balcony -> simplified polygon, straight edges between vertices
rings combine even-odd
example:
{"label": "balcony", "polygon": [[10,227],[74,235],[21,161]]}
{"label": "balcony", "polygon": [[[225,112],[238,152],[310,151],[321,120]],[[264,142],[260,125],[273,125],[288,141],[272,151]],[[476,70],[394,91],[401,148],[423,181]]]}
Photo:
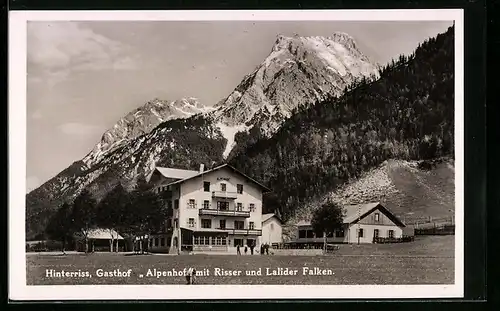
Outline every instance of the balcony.
{"label": "balcony", "polygon": [[246,217],[246,218],[250,217],[250,212],[248,211],[228,210],[208,209],[199,209],[199,215],[201,216],[205,215],[214,216],[225,216],[242,217]]}
{"label": "balcony", "polygon": [[237,192],[219,191],[212,191],[212,198],[216,198],[231,199],[236,199],[237,197]]}
{"label": "balcony", "polygon": [[222,230],[224,231],[229,233],[227,234],[238,235],[256,235],[261,236],[262,234],[262,230],[260,229],[243,229],[225,228],[217,228],[218,230]]}

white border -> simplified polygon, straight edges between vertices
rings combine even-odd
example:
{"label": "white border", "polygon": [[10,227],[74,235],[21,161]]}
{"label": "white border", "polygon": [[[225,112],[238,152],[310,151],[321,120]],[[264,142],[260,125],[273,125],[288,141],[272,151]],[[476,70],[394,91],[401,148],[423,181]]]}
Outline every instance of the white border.
{"label": "white border", "polygon": [[[463,10],[346,10],[262,11],[13,11],[9,12],[9,174],[9,298],[13,300],[64,300],[153,299],[157,300],[172,299],[296,299],[395,298],[454,298],[463,297],[464,249],[463,237],[464,231],[464,191],[464,90],[464,58],[463,54],[464,46]],[[105,285],[83,286],[76,285],[26,286],[25,227],[26,135],[26,21],[68,21],[66,20],[91,21],[101,20],[126,21],[197,21],[208,20],[297,21],[328,20],[333,21],[436,21],[442,20],[455,21],[455,184],[455,217],[456,221],[455,244],[455,284],[446,285],[269,285],[196,285],[197,291],[186,291],[183,285]]]}

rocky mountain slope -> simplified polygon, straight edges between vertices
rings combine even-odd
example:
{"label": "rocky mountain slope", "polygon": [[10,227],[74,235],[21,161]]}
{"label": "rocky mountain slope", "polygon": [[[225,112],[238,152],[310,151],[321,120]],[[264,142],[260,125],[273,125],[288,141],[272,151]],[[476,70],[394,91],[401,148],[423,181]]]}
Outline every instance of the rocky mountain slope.
{"label": "rocky mountain slope", "polygon": [[377,77],[378,67],[358,50],[352,38],[345,34],[337,33],[328,38],[316,37],[289,37],[279,36],[269,55],[254,72],[246,76],[231,94],[211,110],[201,105],[193,99],[170,102],[155,100],[130,113],[104,134],[101,140],[90,153],[26,196],[28,238],[41,232],[48,214],[55,210],[62,202],[70,201],[83,189],[88,187],[99,197],[119,181],[127,185],[133,184],[138,177],[149,175],[156,165],[196,169],[201,162],[210,167],[215,163],[224,161],[236,145],[238,134],[271,136],[291,113],[300,107],[309,105],[319,99],[340,95],[352,81]]}
{"label": "rocky mountain slope", "polygon": [[[261,138],[242,149],[230,159],[231,164],[269,186],[274,191],[263,199],[268,212],[279,211],[285,220],[293,219],[311,202],[317,202],[327,194],[361,177],[366,172],[378,167],[385,161],[392,159],[408,161],[418,161],[446,157],[453,158],[454,151],[454,29],[450,28],[447,32],[430,39],[419,46],[411,55],[403,56],[382,68],[380,79],[373,82],[362,81],[351,86],[343,96],[318,102],[295,113],[283,123],[277,132],[270,138]],[[413,205],[427,199],[416,196],[413,202],[406,202],[399,205],[409,213]],[[362,187],[355,191],[362,200],[375,199],[361,195],[365,191],[370,192],[369,188]],[[450,196],[450,187],[443,187],[444,196]],[[342,201],[349,201],[347,197],[338,197]],[[440,206],[438,198],[432,204]]]}
{"label": "rocky mountain slope", "polygon": [[343,185],[336,190],[327,194],[319,200],[309,204],[297,214],[292,222],[303,219],[310,219],[312,212],[321,202],[329,198],[347,205],[363,204],[367,202],[380,202],[409,225],[433,219],[450,218],[455,209],[455,194],[454,161],[450,159],[440,159],[428,167],[423,167],[422,163],[429,163],[418,161],[390,160],[383,162],[380,166],[362,174],[362,176]]}
{"label": "rocky mountain slope", "polygon": [[81,160],[89,167],[97,163],[108,154],[133,139],[149,132],[161,123],[169,120],[176,119],[187,118],[196,114],[205,113],[214,109],[211,107],[206,107],[200,103],[196,98],[191,98],[172,101],[168,101],[157,99],[148,102],[144,105],[134,110],[121,119],[110,129],[103,134],[100,142],[95,146],[91,152]]}
{"label": "rocky mountain slope", "polygon": [[229,96],[216,105],[216,109],[212,114],[214,121],[221,130],[228,141],[224,155],[227,156],[235,146],[235,135],[239,132],[247,132],[250,128],[258,127],[261,133],[269,138],[291,114],[296,109],[327,98],[333,96],[340,96],[347,86],[356,80],[377,78],[379,67],[358,49],[353,38],[344,33],[335,33],[329,37],[288,37],[279,35],[269,55],[251,74],[247,75]]}

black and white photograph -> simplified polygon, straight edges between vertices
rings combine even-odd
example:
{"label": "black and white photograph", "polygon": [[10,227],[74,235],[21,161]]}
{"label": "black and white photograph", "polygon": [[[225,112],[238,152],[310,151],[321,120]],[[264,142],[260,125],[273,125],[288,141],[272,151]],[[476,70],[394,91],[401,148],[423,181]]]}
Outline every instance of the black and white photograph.
{"label": "black and white photograph", "polygon": [[15,12],[10,16],[9,183],[9,248],[11,299],[64,299],[149,299],[340,298],[435,298],[463,297],[463,19],[461,10],[327,11],[241,11]]}

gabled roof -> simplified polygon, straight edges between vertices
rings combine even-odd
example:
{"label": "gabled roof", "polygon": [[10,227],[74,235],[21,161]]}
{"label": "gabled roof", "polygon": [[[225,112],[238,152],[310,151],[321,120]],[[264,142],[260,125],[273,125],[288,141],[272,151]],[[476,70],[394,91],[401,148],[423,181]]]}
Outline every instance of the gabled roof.
{"label": "gabled roof", "polygon": [[276,217],[281,223],[282,221],[278,216],[273,213],[268,213],[266,214],[262,214],[262,223],[263,223],[272,218],[272,217]]}
{"label": "gabled roof", "polygon": [[121,240],[125,239],[114,230],[112,229],[90,229],[88,233],[88,239],[104,239],[108,240],[113,238],[115,239]]}
{"label": "gabled roof", "polygon": [[[344,220],[344,224],[348,224],[357,223],[358,219],[362,219],[376,209],[380,209],[387,217],[397,225],[402,227],[406,227],[404,223],[391,212],[377,201],[372,203],[353,205],[349,205],[343,206],[345,213]],[[311,220],[302,220],[295,226],[311,226]]]}
{"label": "gabled roof", "polygon": [[185,179],[191,177],[200,173],[199,171],[189,170],[171,168],[161,167],[156,167],[156,170],[162,175],[167,178],[180,179]]}
{"label": "gabled roof", "polygon": [[179,184],[191,179],[197,177],[216,171],[223,168],[228,168],[237,173],[241,175],[255,184],[262,188],[264,192],[270,192],[271,190],[267,187],[248,176],[241,172],[235,168],[228,164],[224,164],[203,172],[197,172],[193,175],[177,181],[167,184],[167,186],[170,185]]}
{"label": "gabled roof", "polygon": [[377,207],[381,203],[377,202],[376,202],[371,203],[354,205],[349,205],[343,206],[343,207],[345,211],[344,223],[352,223],[358,220],[358,216],[362,218],[367,214]]}

